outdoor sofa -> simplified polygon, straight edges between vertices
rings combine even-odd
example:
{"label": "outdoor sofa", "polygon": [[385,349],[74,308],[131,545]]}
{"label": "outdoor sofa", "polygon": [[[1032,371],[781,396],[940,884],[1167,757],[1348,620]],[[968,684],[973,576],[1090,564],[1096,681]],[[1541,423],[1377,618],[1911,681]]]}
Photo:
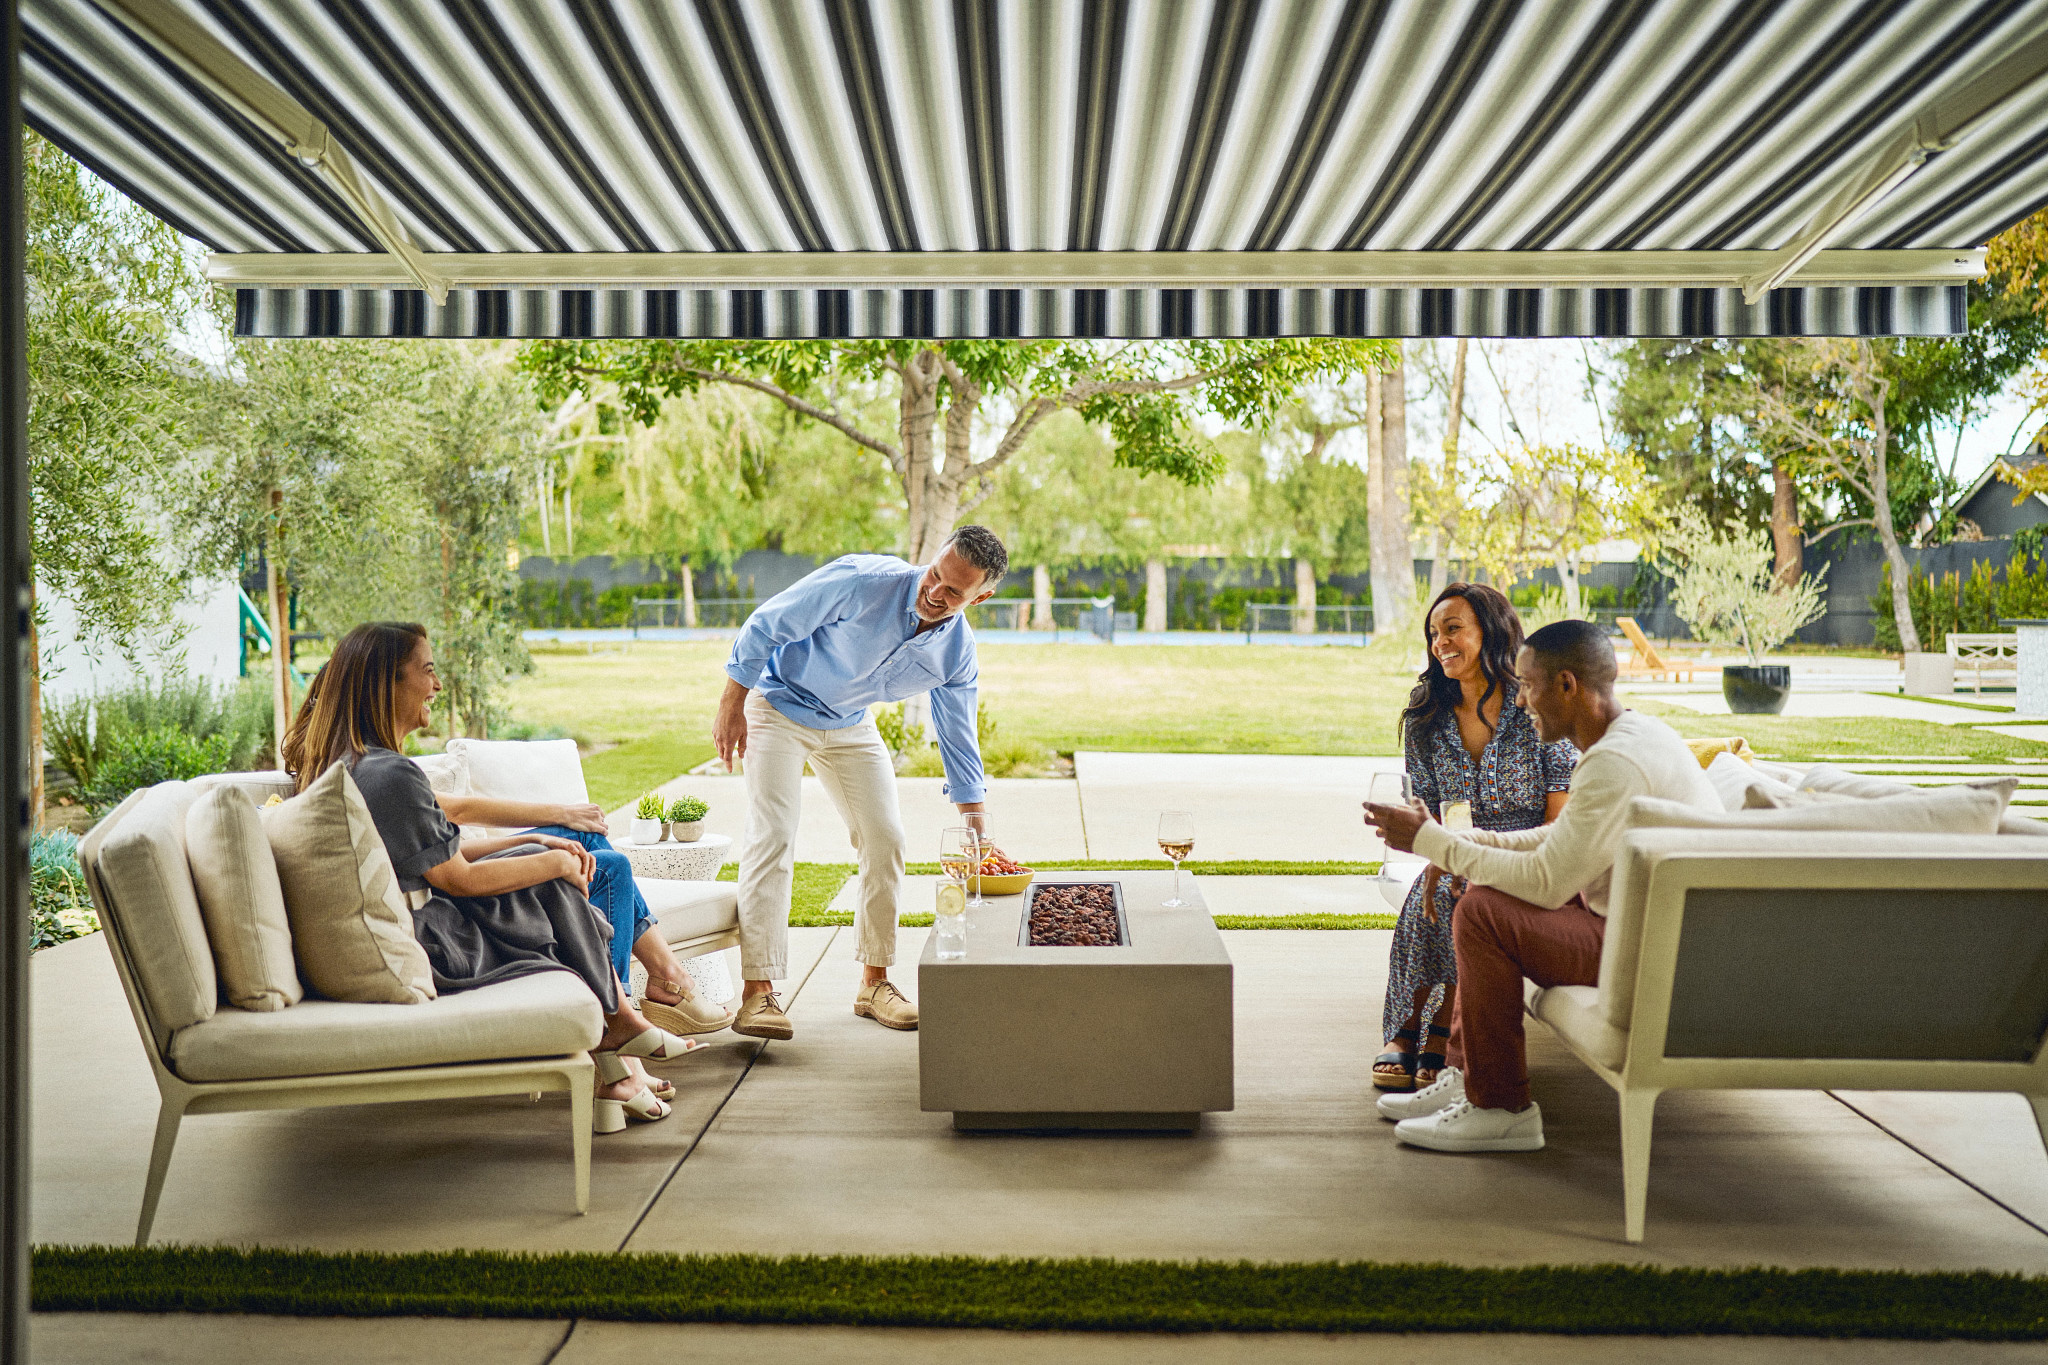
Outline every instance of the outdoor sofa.
{"label": "outdoor sofa", "polygon": [[[257,807],[294,791],[283,773],[241,773],[167,783],[133,793],[97,824],[80,845],[81,862],[105,937],[160,1091],[159,1117],[137,1227],[137,1245],[146,1245],[180,1125],[184,1115],[567,1091],[577,1212],[588,1209],[594,1067],[588,1052],[602,1037],[602,1014],[588,988],[571,973],[544,972],[412,1004],[360,1003],[306,996],[287,1007],[263,1011],[235,1007],[226,998],[186,852],[186,814],[209,786],[228,783],[245,790]],[[637,880],[665,936],[685,958],[737,943],[737,890],[731,883]],[[558,761],[551,780],[543,763],[529,791],[486,793],[554,801],[583,799],[580,768],[570,792]],[[517,779],[517,768],[500,761],[492,769],[498,780]],[[443,765],[435,780],[446,785],[451,767]]]}
{"label": "outdoor sofa", "polygon": [[1644,1237],[1653,1112],[1664,1090],[1765,1088],[2016,1092],[2026,1096],[2048,1141],[2048,825],[2001,812],[2011,784],[1998,791],[1983,833],[1766,827],[1809,819],[1845,820],[1848,802],[1864,803],[1870,825],[1892,824],[1900,801],[1918,806],[1927,794],[1904,784],[1819,767],[1805,772],[1721,756],[1709,775],[1799,791],[1783,809],[1733,809],[1712,828],[1692,828],[1665,803],[1640,800],[1616,868],[1598,985],[1526,989],[1526,1009],[1619,1094],[1626,1241]]}

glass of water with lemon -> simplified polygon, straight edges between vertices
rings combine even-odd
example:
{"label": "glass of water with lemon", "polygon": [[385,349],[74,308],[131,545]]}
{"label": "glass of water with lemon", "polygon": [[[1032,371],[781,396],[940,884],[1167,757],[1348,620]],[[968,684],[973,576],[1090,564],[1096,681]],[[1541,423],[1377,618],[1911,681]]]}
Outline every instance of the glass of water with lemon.
{"label": "glass of water with lemon", "polygon": [[939,859],[942,875],[936,890],[934,929],[937,960],[964,960],[968,880],[979,854],[978,836],[976,830],[963,826],[943,829]]}

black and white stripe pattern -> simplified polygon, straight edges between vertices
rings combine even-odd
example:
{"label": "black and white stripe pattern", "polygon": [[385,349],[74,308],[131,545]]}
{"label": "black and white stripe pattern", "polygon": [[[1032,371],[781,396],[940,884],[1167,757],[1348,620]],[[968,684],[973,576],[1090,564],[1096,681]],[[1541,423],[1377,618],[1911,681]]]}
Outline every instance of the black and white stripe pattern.
{"label": "black and white stripe pattern", "polygon": [[[244,59],[326,122],[428,253],[1772,250],[1791,240],[1820,204],[1930,100],[2048,25],[2045,0],[1014,0],[176,0]],[[225,253],[360,253],[375,246],[334,194],[90,0],[23,0],[25,109],[31,124],[169,222]],[[1973,247],[2048,201],[2048,81],[1953,151],[1936,157],[1832,246],[1863,249]],[[1533,334],[1655,334],[1683,309],[1641,299],[1624,329],[1592,333],[1592,301],[1543,290]],[[963,291],[970,304],[933,303],[938,334],[1006,335],[953,317],[1019,317],[1020,335],[1042,334],[1040,292]],[[1156,335],[1183,310],[1169,289],[1106,304],[1108,334]],[[1471,334],[1508,334],[1506,290],[1460,290],[1452,313]],[[1331,332],[1337,299],[1284,291],[1281,332]],[[1230,290],[1202,291],[1191,326],[1258,312]],[[1420,334],[1413,305],[1372,304],[1371,334]],[[1882,315],[1945,318],[1897,289]],[[1853,317],[1807,290],[1802,317]],[[868,290],[848,289],[854,331],[866,328]],[[1743,313],[1717,302],[1718,329],[1732,333]],[[741,289],[710,311],[746,316]]]}
{"label": "black and white stripe pattern", "polygon": [[262,337],[397,336],[465,338],[847,338],[852,337],[1149,338],[1328,336],[1351,337],[1596,337],[1949,335],[1966,330],[1962,286],[1780,288],[1752,307],[1735,288],[1323,289],[832,289],[828,290],[580,289],[454,290],[443,308],[419,291],[383,289],[239,289],[236,310],[237,333]]}

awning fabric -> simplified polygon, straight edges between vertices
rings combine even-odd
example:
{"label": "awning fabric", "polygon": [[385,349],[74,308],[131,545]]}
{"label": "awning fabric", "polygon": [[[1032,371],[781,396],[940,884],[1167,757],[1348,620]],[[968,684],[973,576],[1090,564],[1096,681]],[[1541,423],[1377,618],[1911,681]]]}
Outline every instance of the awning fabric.
{"label": "awning fabric", "polygon": [[[1842,229],[1816,263],[1753,304],[1736,287],[1954,86],[2048,30],[2048,0],[1264,0],[512,0],[172,0],[245,63],[324,123],[414,242],[457,281],[444,307],[380,268],[376,241],[342,195],[134,29],[113,0],[23,0],[25,112],[31,124],[148,208],[217,252],[215,277],[239,285],[237,328],[256,335],[619,336],[1033,336],[1942,334],[1962,329],[1961,287],[1984,240],[2048,201],[2048,80],[2026,86]],[[1099,282],[1088,269],[1129,257],[1135,278]]]}

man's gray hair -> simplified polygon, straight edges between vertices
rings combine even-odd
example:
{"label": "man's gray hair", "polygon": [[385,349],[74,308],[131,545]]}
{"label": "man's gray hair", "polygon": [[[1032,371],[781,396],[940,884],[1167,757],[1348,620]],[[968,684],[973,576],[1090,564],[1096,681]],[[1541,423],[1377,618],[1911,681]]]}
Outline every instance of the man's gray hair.
{"label": "man's gray hair", "polygon": [[941,552],[950,547],[983,573],[985,586],[993,587],[1006,575],[1008,567],[1007,551],[1000,539],[985,526],[969,524],[955,528],[941,548]]}

